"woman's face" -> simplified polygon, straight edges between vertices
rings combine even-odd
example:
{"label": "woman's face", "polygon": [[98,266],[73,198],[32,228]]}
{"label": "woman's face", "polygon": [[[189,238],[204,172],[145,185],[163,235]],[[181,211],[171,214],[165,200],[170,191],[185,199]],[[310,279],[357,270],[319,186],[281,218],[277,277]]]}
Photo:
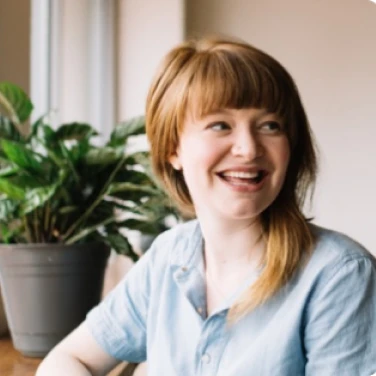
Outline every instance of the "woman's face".
{"label": "woman's face", "polygon": [[181,169],[191,196],[198,217],[206,215],[235,220],[252,220],[257,217],[275,200],[283,185],[290,157],[290,151],[288,139],[282,122],[275,114],[271,114],[262,109],[250,108],[246,109],[224,109],[196,120],[191,114],[186,117],[177,151],[169,160],[175,169]]}

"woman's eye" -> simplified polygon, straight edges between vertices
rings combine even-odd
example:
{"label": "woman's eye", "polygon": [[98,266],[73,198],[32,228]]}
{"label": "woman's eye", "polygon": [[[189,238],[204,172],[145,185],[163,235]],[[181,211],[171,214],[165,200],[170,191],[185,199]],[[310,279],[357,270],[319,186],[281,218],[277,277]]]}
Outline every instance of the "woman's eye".
{"label": "woman's eye", "polygon": [[223,122],[216,122],[209,125],[209,128],[216,131],[220,131],[229,129],[230,127],[227,123]]}
{"label": "woman's eye", "polygon": [[275,121],[269,121],[262,124],[261,125],[260,129],[269,133],[278,133],[283,131],[281,124]]}

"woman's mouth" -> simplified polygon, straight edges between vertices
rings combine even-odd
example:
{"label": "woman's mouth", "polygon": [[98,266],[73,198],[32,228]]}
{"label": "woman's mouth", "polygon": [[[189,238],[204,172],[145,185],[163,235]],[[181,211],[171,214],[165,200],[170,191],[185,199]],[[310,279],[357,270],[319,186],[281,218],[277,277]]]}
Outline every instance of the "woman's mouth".
{"label": "woman's mouth", "polygon": [[217,174],[222,180],[231,185],[235,187],[243,188],[246,190],[253,190],[261,188],[263,182],[268,174],[266,170],[260,170],[253,171],[225,171]]}

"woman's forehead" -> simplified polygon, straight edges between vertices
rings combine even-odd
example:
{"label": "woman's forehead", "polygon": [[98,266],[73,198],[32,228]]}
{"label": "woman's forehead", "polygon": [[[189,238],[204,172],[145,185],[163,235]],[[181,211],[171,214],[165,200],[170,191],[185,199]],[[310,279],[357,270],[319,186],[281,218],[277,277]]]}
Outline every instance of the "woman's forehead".
{"label": "woman's forehead", "polygon": [[184,119],[192,121],[197,121],[204,118],[216,117],[220,116],[225,117],[229,117],[236,116],[240,114],[246,114],[254,118],[273,117],[274,119],[282,121],[282,117],[278,112],[272,111],[265,107],[245,106],[247,107],[231,107],[227,106],[219,107],[215,107],[206,111],[203,111],[199,108],[195,106],[189,106],[185,114]]}

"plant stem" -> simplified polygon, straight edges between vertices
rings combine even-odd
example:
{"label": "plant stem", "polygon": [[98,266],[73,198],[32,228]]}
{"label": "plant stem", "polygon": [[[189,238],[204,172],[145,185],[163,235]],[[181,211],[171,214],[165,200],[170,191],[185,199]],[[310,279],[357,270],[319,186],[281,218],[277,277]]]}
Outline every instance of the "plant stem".
{"label": "plant stem", "polygon": [[43,237],[48,238],[49,232],[48,234],[49,229],[50,217],[51,217],[50,212],[51,214],[50,201],[49,199],[46,204],[45,209],[43,215],[44,213],[44,226],[43,233],[46,235]]}
{"label": "plant stem", "polygon": [[50,242],[52,238],[54,235],[54,229],[56,222],[57,216],[55,215],[54,214],[51,218],[48,234],[48,241]]}
{"label": "plant stem", "polygon": [[22,217],[24,225],[26,234],[26,238],[29,243],[31,243],[33,242],[33,238],[30,229],[27,216],[25,215],[23,218]]}
{"label": "plant stem", "polygon": [[45,238],[44,223],[45,222],[44,217],[44,208],[39,208],[37,209],[39,221],[39,228],[40,240],[41,242],[45,242]]}
{"label": "plant stem", "polygon": [[34,239],[37,244],[40,240],[39,232],[39,228],[38,226],[39,222],[37,214],[37,210],[34,210],[33,215],[33,219],[34,235]]}
{"label": "plant stem", "polygon": [[96,199],[91,205],[83,214],[82,216],[78,218],[76,222],[74,222],[64,235],[62,238],[65,243],[66,240],[78,227],[92,212],[95,208],[103,199],[103,197],[116,174],[121,167],[124,162],[125,158],[124,154],[121,159],[112,172],[109,178]]}

